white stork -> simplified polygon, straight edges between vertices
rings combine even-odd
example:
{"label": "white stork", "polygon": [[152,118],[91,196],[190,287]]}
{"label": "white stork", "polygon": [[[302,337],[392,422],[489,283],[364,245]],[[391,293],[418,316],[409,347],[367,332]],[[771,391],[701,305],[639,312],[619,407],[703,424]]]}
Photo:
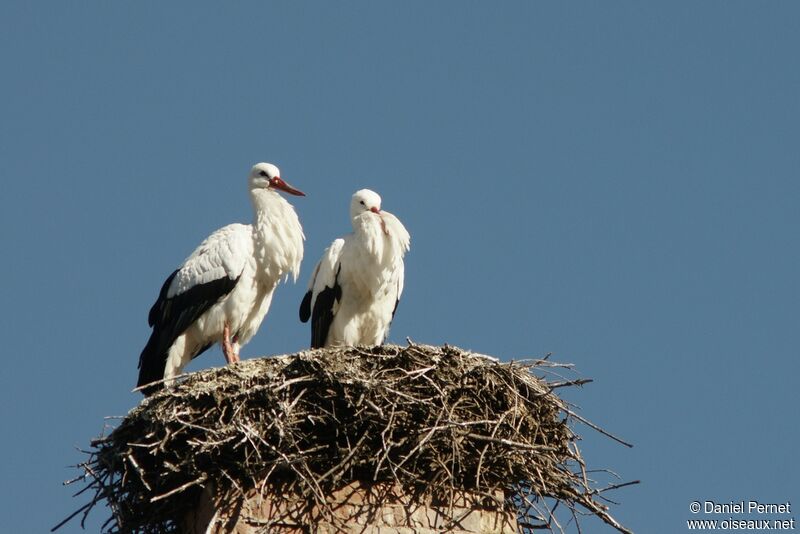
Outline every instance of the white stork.
{"label": "white stork", "polygon": [[379,345],[384,342],[403,290],[404,278],[403,256],[410,248],[410,236],[401,222],[392,214],[381,210],[381,197],[371,190],[361,189],[353,195],[349,211],[354,232],[336,240],[326,249],[314,271],[299,311],[301,321],[306,322],[311,318],[311,348],[335,346]]}
{"label": "white stork", "polygon": [[[296,281],[303,254],[303,231],[293,207],[277,191],[282,191],[294,195],[304,196],[303,192],[293,188],[281,179],[279,169],[270,163],[259,163],[251,169],[248,180],[250,195],[254,210],[253,224],[231,224],[214,232],[166,279],[148,317],[152,333],[140,356],[138,387],[176,376],[189,361],[219,341],[228,364],[239,360],[239,348],[250,340],[258,329],[270,306],[274,291],[280,279],[291,273]],[[159,384],[142,390],[147,395],[160,388]]]}

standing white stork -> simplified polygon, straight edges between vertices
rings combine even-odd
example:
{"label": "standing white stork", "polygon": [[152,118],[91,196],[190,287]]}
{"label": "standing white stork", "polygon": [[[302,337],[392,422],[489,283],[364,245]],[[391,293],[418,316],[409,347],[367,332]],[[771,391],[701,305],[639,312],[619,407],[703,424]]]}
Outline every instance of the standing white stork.
{"label": "standing white stork", "polygon": [[301,321],[306,322],[311,318],[311,348],[345,345],[379,345],[384,342],[403,290],[404,278],[404,254],[410,249],[410,236],[401,222],[392,214],[381,210],[381,197],[371,190],[361,189],[353,195],[350,206],[350,215],[354,232],[334,241],[325,251],[314,271],[299,311]]}
{"label": "standing white stork", "polygon": [[[252,168],[248,179],[250,195],[254,210],[253,224],[231,224],[212,233],[166,280],[155,303],[149,312],[148,321],[153,330],[139,360],[138,387],[176,376],[189,361],[216,343],[220,343],[227,362],[239,361],[239,348],[253,337],[269,309],[275,288],[280,280],[291,273],[296,281],[303,254],[303,231],[293,207],[277,191],[282,191],[294,195],[304,196],[303,192],[293,188],[281,179],[279,169],[270,163],[258,163]],[[158,384],[142,390],[147,396],[162,386]]]}

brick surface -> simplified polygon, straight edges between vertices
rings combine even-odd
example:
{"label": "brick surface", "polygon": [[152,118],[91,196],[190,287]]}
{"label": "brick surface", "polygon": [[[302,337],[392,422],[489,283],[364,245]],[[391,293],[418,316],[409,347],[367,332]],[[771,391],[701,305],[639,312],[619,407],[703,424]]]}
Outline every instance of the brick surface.
{"label": "brick surface", "polygon": [[[220,502],[207,493],[203,495],[194,513],[186,518],[187,530],[192,534],[262,534],[266,533],[285,534],[432,534],[446,532],[457,534],[516,534],[517,528],[514,514],[487,507],[478,496],[463,492],[456,495],[452,509],[445,504],[428,502],[418,503],[395,486],[383,484],[367,487],[351,484],[335,492],[327,498],[336,520],[325,517],[318,507],[306,505],[305,501],[263,498],[258,494],[232,502]],[[449,523],[450,529],[444,530]]]}

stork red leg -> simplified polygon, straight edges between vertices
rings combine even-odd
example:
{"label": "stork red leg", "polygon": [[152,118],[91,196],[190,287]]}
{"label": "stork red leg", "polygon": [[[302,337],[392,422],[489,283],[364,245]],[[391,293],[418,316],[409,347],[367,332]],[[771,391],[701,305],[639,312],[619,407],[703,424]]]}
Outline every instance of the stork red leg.
{"label": "stork red leg", "polygon": [[239,361],[238,351],[234,350],[231,342],[230,329],[229,324],[226,322],[224,326],[223,333],[223,338],[221,344],[224,355],[227,363],[230,364]]}

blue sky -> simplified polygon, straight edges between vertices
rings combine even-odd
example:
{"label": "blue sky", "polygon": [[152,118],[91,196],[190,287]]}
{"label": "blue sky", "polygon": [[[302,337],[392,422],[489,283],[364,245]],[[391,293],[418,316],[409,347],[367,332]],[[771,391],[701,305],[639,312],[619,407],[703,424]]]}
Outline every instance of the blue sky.
{"label": "blue sky", "polygon": [[[126,414],[141,398],[133,393],[138,355],[148,336],[146,314],[164,278],[212,229],[251,217],[245,183],[250,165],[261,160],[278,163],[286,180],[309,194],[293,201],[306,231],[306,259],[299,284],[280,286],[262,330],[243,351],[244,357],[292,352],[306,347],[310,333],[296,315],[309,273],[326,244],[348,229],[348,199],[357,188],[372,187],[412,233],[405,289],[390,340],[447,343],[510,359],[553,354],[596,382],[568,395],[583,415],[635,444],[631,451],[583,427],[586,461],[643,483],[617,492],[616,518],[638,532],[683,532],[691,500],[786,502],[797,499],[797,412],[800,192],[800,7],[790,2],[551,3],[515,2],[207,3],[16,2],[0,5],[0,118],[2,276],[0,321],[6,356],[0,386],[5,436],[1,443],[4,527],[16,532],[44,531],[81,504],[61,484],[108,416]],[[193,369],[223,364],[216,348],[195,361]],[[96,531],[106,514],[90,516],[88,531]],[[41,505],[37,514],[17,513],[34,500]],[[593,532],[611,532],[589,521]],[[80,531],[74,522],[61,532]]]}

